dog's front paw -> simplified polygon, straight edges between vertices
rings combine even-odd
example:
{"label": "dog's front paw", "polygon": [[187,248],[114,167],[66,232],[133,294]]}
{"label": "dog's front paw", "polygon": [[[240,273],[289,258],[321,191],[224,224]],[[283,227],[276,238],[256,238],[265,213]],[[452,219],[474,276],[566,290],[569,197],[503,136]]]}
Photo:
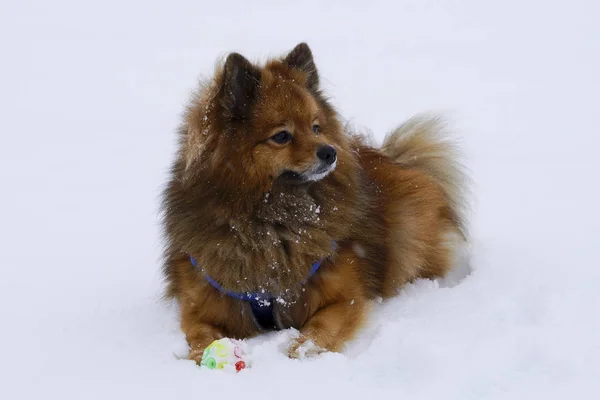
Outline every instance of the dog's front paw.
{"label": "dog's front paw", "polygon": [[192,360],[196,362],[196,364],[200,365],[201,363],[204,351],[204,349],[190,349],[188,356],[188,359]]}
{"label": "dog's front paw", "polygon": [[196,362],[196,364],[200,365],[205,351],[207,347],[211,342],[204,341],[200,341],[198,342],[194,342],[194,343],[190,345],[190,349],[188,355],[188,359],[192,360]]}
{"label": "dog's front paw", "polygon": [[327,350],[315,344],[313,340],[305,336],[300,336],[300,337],[293,339],[289,345],[287,350],[289,358],[297,359],[301,359],[313,357],[327,351]]}

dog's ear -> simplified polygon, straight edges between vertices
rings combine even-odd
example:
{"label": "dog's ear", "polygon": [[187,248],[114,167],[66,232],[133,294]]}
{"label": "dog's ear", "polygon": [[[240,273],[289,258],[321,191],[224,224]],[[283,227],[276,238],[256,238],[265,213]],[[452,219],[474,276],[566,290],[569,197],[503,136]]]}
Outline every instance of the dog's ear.
{"label": "dog's ear", "polygon": [[290,68],[294,68],[302,71],[307,74],[307,88],[311,91],[317,91],[319,84],[319,78],[316,66],[313,57],[311,50],[305,42],[299,44],[286,56],[284,60]]}
{"label": "dog's ear", "polygon": [[252,107],[257,98],[258,94],[261,77],[261,73],[259,69],[253,65],[245,58],[241,55],[237,53],[231,53],[227,58],[224,66],[221,99],[221,104],[224,109],[225,115],[232,120],[242,120],[248,118]]}

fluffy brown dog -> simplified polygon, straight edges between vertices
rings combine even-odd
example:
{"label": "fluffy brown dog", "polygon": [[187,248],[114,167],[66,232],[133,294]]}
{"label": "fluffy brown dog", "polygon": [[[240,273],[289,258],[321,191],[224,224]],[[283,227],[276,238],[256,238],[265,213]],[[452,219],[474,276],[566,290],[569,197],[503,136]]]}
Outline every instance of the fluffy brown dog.
{"label": "fluffy brown dog", "polygon": [[394,296],[403,285],[417,278],[432,278],[444,275],[450,268],[454,249],[465,236],[462,212],[462,175],[449,143],[440,135],[436,120],[413,119],[389,135],[381,149],[373,149],[345,131],[335,110],[319,90],[319,77],[308,45],[301,43],[283,58],[268,61],[263,67],[254,65],[237,53],[230,54],[211,81],[202,86],[188,107],[179,133],[180,145],[163,201],[166,242],[164,270],[168,284],[167,293],[179,301],[181,308],[181,325],[190,347],[189,357],[199,362],[205,347],[220,337],[248,338],[269,329],[298,328],[301,334],[287,348],[291,357],[323,351],[339,351],[364,322],[371,298]]}

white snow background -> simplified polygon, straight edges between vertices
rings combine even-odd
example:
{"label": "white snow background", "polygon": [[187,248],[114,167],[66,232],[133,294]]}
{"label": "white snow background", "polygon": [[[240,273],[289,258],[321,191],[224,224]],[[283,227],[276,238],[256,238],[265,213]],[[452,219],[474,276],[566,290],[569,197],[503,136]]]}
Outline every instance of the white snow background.
{"label": "white snow background", "polygon": [[[459,399],[591,399],[600,397],[600,188],[599,126],[600,6],[597,1],[322,1],[173,1],[1,1],[0,6],[0,328],[0,399],[208,398]],[[424,280],[409,287],[397,298],[378,305],[366,328],[343,354],[328,354],[306,361],[289,360],[281,349],[291,332],[275,333],[249,342],[253,367],[239,374],[208,371],[175,356],[187,352],[175,307],[161,301],[159,197],[175,147],[175,131],[180,113],[198,78],[212,73],[215,60],[235,50],[256,61],[288,51],[301,40],[310,43],[327,92],[344,117],[356,125],[368,127],[377,139],[415,113],[440,110],[450,118],[452,128],[462,139],[475,186],[472,222],[471,274],[453,288]]]}

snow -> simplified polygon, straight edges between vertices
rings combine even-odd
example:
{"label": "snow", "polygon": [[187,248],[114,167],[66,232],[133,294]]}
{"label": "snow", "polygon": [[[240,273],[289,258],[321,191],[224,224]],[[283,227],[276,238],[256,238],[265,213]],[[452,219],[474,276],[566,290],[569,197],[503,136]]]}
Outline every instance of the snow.
{"label": "snow", "polygon": [[[150,399],[217,396],[276,398],[437,398],[454,399],[597,398],[600,394],[600,303],[598,151],[599,2],[494,1],[451,1],[237,2],[89,2],[4,0],[0,6],[0,133],[0,180],[4,186],[0,200],[0,304],[1,398],[139,398]],[[309,360],[289,360],[281,350],[295,332],[274,333],[249,341],[253,367],[236,375],[204,370],[178,357],[186,354],[186,342],[178,327],[176,307],[160,300],[161,288],[158,198],[175,146],[175,130],[184,104],[199,75],[211,74],[215,59],[235,50],[257,60],[289,50],[300,41],[307,41],[314,52],[324,85],[343,115],[357,126],[366,126],[380,142],[384,133],[414,114],[431,110],[444,112],[463,141],[475,187],[468,277],[464,271],[448,281],[414,283],[396,299],[375,304],[368,326],[343,354],[324,354]]]}

